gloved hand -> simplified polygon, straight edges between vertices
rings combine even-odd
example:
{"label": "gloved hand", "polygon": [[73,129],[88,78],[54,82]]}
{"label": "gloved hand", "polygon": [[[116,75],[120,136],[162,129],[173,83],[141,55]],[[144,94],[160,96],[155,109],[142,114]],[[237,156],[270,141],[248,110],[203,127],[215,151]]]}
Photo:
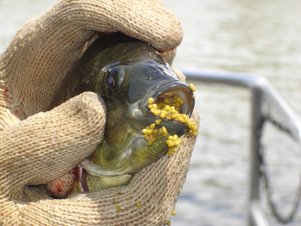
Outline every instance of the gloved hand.
{"label": "gloved hand", "polygon": [[59,106],[49,111],[49,105],[54,97],[65,75],[86,48],[89,41],[96,33],[121,32],[150,43],[161,51],[175,48],[181,42],[181,30],[178,22],[173,15],[161,5],[160,1],[140,0],[62,0],[48,12],[25,25],[17,34],[6,51],[0,57],[0,217],[0,225],[164,225],[170,216],[183,183],[187,170],[194,139],[185,137],[177,153],[170,158],[164,157],[137,174],[127,186],[118,187],[89,194],[81,194],[67,199],[55,200],[50,198],[38,188],[26,188],[27,185],[44,184],[66,173],[92,153],[102,138],[105,120],[104,104],[95,93],[87,92],[73,98]]}

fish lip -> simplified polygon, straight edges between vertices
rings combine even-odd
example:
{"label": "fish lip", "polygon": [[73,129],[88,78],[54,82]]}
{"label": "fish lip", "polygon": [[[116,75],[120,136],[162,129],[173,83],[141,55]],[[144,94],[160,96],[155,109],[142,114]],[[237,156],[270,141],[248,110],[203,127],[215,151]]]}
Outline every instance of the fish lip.
{"label": "fish lip", "polygon": [[146,94],[143,98],[141,102],[140,110],[145,114],[143,115],[152,115],[149,110],[148,107],[148,99],[150,98],[154,98],[155,102],[161,96],[169,93],[169,95],[174,94],[175,94],[182,98],[184,102],[181,113],[188,115],[190,117],[193,111],[195,103],[195,99],[194,94],[187,84],[179,80],[173,81],[167,80],[169,81],[162,81],[161,83],[157,84],[155,90],[154,87],[150,87],[146,92]]}
{"label": "fish lip", "polygon": [[[189,116],[190,117],[194,108],[195,101],[194,94],[187,84],[179,80],[166,80],[155,84],[147,89],[144,96],[138,101],[134,103],[128,105],[128,113],[129,117],[137,122],[135,125],[141,129],[150,124],[154,122],[158,117],[151,113],[148,107],[148,102],[149,98],[154,98],[155,102],[161,96],[168,93],[168,95],[176,94],[182,98],[184,102],[184,104],[180,112]],[[173,119],[172,121],[165,122],[166,127],[172,127],[172,125],[177,126],[174,124],[182,124],[180,123],[175,123]]]}

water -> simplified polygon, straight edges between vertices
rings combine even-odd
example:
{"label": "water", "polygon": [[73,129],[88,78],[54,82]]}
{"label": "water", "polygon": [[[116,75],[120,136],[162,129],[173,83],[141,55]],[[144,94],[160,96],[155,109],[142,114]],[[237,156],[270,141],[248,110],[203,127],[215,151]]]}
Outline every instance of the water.
{"label": "water", "polygon": [[[294,110],[301,116],[301,75],[301,22],[299,18],[301,6],[297,0],[248,1],[244,0],[197,0],[181,1],[165,0],[165,4],[174,11],[182,23],[184,31],[184,40],[179,48],[176,60],[174,65],[179,68],[197,68],[207,70],[218,70],[260,75],[266,77],[280,93]],[[224,86],[217,86],[202,84],[197,84],[197,104],[201,117],[201,125],[199,137],[192,157],[190,170],[176,209],[177,215],[172,220],[172,225],[179,226],[238,226],[245,225],[248,189],[248,181],[249,113],[250,107],[249,102],[250,94],[246,90]],[[268,145],[267,155],[277,199],[281,210],[287,212],[299,180],[300,151],[291,140],[269,126],[266,131],[264,142]],[[47,9],[57,1],[51,0],[25,0],[17,2],[6,0],[0,0],[0,51],[3,51],[18,28],[27,20]],[[300,210],[297,219],[289,226],[296,226],[300,224],[301,218]],[[278,225],[272,218],[268,218],[272,225]]]}

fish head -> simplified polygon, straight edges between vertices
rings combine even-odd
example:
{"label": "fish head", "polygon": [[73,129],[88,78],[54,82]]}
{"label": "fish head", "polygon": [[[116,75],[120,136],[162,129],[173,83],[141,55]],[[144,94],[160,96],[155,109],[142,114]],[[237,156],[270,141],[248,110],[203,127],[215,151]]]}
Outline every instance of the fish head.
{"label": "fish head", "polygon": [[[157,103],[162,102],[167,99],[171,99],[176,96],[180,98],[183,103],[179,108],[179,112],[191,116],[194,106],[194,94],[187,84],[180,80],[168,64],[160,62],[159,63],[153,59],[140,59],[139,61],[129,64],[115,64],[107,66],[103,69],[104,75],[101,89],[105,99],[108,115],[108,126],[112,127],[121,120],[126,119],[130,121],[138,127],[142,128],[155,121],[156,116],[150,112],[148,105],[148,101],[151,97]],[[184,125],[175,121],[169,120],[164,120],[164,126],[173,133],[183,134],[185,129]],[[118,117],[115,115],[122,111]]]}
{"label": "fish head", "polygon": [[[102,70],[103,75],[100,90],[105,101],[107,112],[106,125],[103,142],[98,147],[96,151],[90,156],[89,160],[84,166],[85,170],[91,175],[97,176],[93,179],[93,183],[102,183],[95,178],[107,176],[112,177],[135,173],[144,167],[155,161],[168,151],[168,147],[167,142],[169,135],[182,135],[188,131],[188,125],[179,121],[167,119],[162,116],[160,128],[165,127],[167,134],[157,134],[155,138],[151,143],[142,131],[161,117],[151,112],[150,106],[150,99],[159,105],[165,102],[172,102],[176,97],[181,100],[181,104],[177,107],[177,113],[191,116],[194,106],[194,96],[193,92],[187,84],[178,79],[176,75],[168,65],[151,59],[142,59],[130,64],[114,64],[106,66]],[[94,186],[91,181],[90,188]]]}

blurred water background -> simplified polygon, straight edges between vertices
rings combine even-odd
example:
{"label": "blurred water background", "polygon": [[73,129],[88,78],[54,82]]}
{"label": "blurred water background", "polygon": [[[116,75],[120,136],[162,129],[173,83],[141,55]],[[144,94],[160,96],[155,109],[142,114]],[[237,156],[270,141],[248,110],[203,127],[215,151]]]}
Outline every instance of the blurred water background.
{"label": "blurred water background", "polygon": [[[262,1],[258,0],[249,1],[245,0],[194,0],[184,1],[164,0],[165,5],[175,12],[182,23],[184,32],[184,39],[178,51],[174,66],[180,68],[196,68],[204,70],[210,70],[240,72],[250,75],[254,74],[266,77],[285,99],[294,110],[301,116],[301,24],[300,16],[301,6],[299,0],[289,0],[285,1],[277,0]],[[245,226],[248,189],[248,180],[250,109],[250,93],[246,90],[227,86],[200,84],[196,84],[198,89],[196,106],[201,116],[201,125],[198,140],[192,158],[187,180],[176,208],[177,215],[172,218],[172,226]],[[280,211],[286,213],[289,209],[299,182],[300,174],[300,151],[292,141],[275,129],[268,127],[265,134],[264,142],[267,147],[267,158],[274,187],[275,197],[279,204]],[[15,32],[28,20],[46,10],[57,1],[53,0],[24,0],[20,1],[0,0],[0,52],[4,51]],[[301,224],[301,211],[299,210],[295,221],[287,225],[296,226]],[[273,218],[268,217],[272,225],[279,225]],[[265,202],[262,203],[266,213],[270,214]]]}

